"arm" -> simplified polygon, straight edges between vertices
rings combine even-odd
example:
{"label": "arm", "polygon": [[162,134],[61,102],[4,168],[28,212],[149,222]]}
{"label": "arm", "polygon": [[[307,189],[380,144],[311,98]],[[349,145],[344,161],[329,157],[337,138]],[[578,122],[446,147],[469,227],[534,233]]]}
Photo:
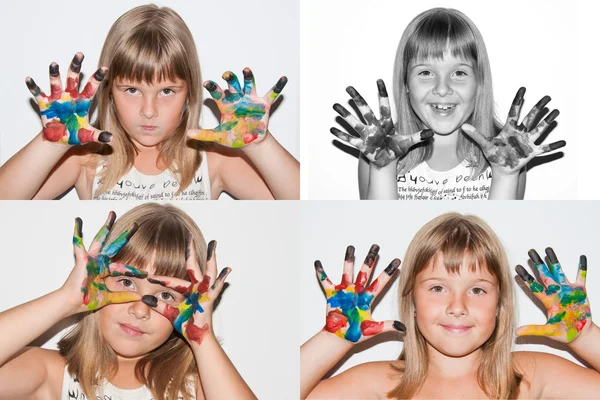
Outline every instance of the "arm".
{"label": "arm", "polygon": [[406,331],[404,325],[397,321],[374,322],[371,316],[371,306],[373,301],[382,291],[400,265],[400,260],[394,259],[381,275],[366,287],[378,256],[379,246],[373,245],[362,266],[355,281],[353,283],[354,261],[354,247],[350,246],[347,248],[342,279],[340,285],[333,285],[325,273],[320,261],[315,261],[315,268],[318,279],[327,297],[327,314],[325,327],[301,347],[301,399],[307,398],[314,391],[325,398],[339,397],[342,391],[347,390],[355,394],[361,389],[354,380],[346,386],[340,388],[335,382],[319,383],[323,376],[357,343],[383,332],[396,331]]}
{"label": "arm", "polygon": [[383,167],[379,168],[373,165],[370,166],[369,175],[369,183],[367,191],[367,200],[377,199],[398,200],[397,175],[397,163],[393,162]]}
{"label": "arm", "polygon": [[358,171],[359,198],[362,200],[366,199],[369,185],[370,165],[368,161],[363,154],[359,154]]}

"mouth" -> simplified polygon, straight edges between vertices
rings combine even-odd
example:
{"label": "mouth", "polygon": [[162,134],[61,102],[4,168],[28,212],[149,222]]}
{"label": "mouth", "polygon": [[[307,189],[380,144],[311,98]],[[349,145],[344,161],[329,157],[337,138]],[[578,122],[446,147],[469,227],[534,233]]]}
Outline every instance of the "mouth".
{"label": "mouth", "polygon": [[141,336],[144,332],[142,331],[138,328],[132,325],[126,324],[120,324],[119,322],[118,326],[119,324],[120,329],[128,335],[131,336],[135,337],[137,336]]}
{"label": "mouth", "polygon": [[157,129],[159,127],[157,126],[141,125],[140,124],[140,128],[145,131],[153,131]]}
{"label": "mouth", "polygon": [[430,106],[434,112],[434,113],[442,116],[446,116],[452,114],[456,108],[456,104],[444,103],[431,103]]}
{"label": "mouth", "polygon": [[457,325],[448,325],[442,324],[441,326],[446,330],[453,333],[459,333],[457,334],[463,333],[469,331],[472,327],[473,326]]}

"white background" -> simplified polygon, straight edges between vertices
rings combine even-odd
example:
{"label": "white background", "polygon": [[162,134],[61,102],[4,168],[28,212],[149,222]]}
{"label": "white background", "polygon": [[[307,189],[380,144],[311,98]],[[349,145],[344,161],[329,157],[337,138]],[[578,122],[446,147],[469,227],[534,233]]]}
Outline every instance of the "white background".
{"label": "white background", "polygon": [[[219,270],[227,266],[233,269],[227,280],[229,286],[223,293],[213,318],[216,333],[225,351],[258,398],[275,400],[298,398],[299,367],[298,350],[298,336],[299,324],[297,316],[299,289],[297,282],[297,261],[299,257],[299,213],[293,212],[299,203],[277,202],[214,202],[200,208],[193,202],[177,202],[178,206],[194,219],[207,241],[214,239],[218,241],[216,253]],[[88,246],[112,208],[120,216],[141,202],[116,202],[111,206],[103,202],[22,202],[2,202],[0,209],[0,253],[2,257],[2,279],[0,283],[0,311],[36,298],[60,287],[64,282],[73,267],[72,237],[74,217],[80,216],[83,220],[84,243]],[[54,348],[60,334],[48,341],[43,347]],[[25,325],[34,324],[34,315],[24,318]],[[39,312],[54,312],[46,309]]]}
{"label": "white background", "polygon": [[338,102],[346,107],[350,98],[345,91],[346,86],[353,85],[373,108],[377,108],[376,79],[383,78],[391,96],[394,59],[399,40],[408,23],[422,11],[439,6],[458,9],[467,15],[481,31],[487,47],[491,65],[497,114],[503,122],[517,90],[521,85],[527,88],[522,117],[546,93],[553,98],[548,107],[559,109],[558,126],[544,142],[567,140],[563,158],[534,168],[528,173],[526,199],[567,199],[600,197],[600,190],[592,184],[597,178],[596,154],[599,142],[597,129],[592,117],[598,113],[592,110],[598,99],[598,66],[597,43],[600,36],[596,17],[600,11],[597,3],[590,1],[523,1],[483,2],[472,0],[425,0],[417,2],[386,0],[367,2],[360,0],[329,1],[305,0],[301,6],[302,140],[303,199],[358,199],[357,159],[335,147],[332,143],[336,138],[328,131],[333,125],[341,129],[331,105]]}
{"label": "white background", "polygon": [[[124,0],[101,3],[90,1],[60,0],[53,1],[34,0],[30,1],[2,2],[0,33],[0,53],[3,57],[0,85],[4,94],[0,99],[0,165],[27,144],[41,129],[40,117],[30,105],[31,96],[23,80],[30,75],[44,91],[49,92],[48,65],[55,60],[60,66],[63,79],[75,53],[81,50],[85,55],[82,70],[84,83],[96,71],[103,43],[110,28],[117,18],[130,9],[149,2],[137,0]],[[198,49],[203,80],[211,79],[225,87],[226,82],[220,78],[229,69],[241,77],[243,67],[251,67],[256,78],[258,94],[263,96],[283,74],[288,77],[288,83],[282,93],[282,98],[270,121],[269,128],[277,140],[295,157],[299,159],[299,10],[298,1],[257,0],[251,3],[241,0],[231,0],[227,2],[170,0],[154,2],[160,6],[170,6],[182,17],[191,31]],[[218,120],[205,104],[202,111],[201,126],[208,128],[218,125]],[[204,91],[205,102],[213,102],[208,92]],[[68,197],[78,198],[73,191]]]}
{"label": "white background", "polygon": [[[520,264],[529,269],[527,251],[533,247],[543,257],[546,246],[554,249],[568,279],[575,281],[580,254],[588,256],[587,288],[593,317],[600,312],[600,271],[597,266],[600,262],[599,235],[596,227],[600,225],[600,211],[596,202],[462,202],[402,203],[401,207],[394,201],[380,201],[375,212],[371,202],[307,202],[303,204],[302,236],[304,249],[301,254],[302,268],[300,282],[302,297],[301,322],[301,342],[305,341],[321,330],[325,324],[326,300],[315,275],[313,264],[319,258],[330,279],[336,284],[340,282],[346,247],[351,244],[356,248],[355,276],[372,243],[381,245],[380,260],[372,275],[378,276],[395,257],[403,260],[406,249],[416,232],[426,223],[437,216],[452,211],[476,215],[484,219],[499,237],[505,248],[511,269]],[[386,335],[388,341],[381,343],[380,338],[375,338],[354,347],[360,352],[352,355],[337,372],[368,361],[393,360],[399,356],[402,346],[399,335]],[[514,280],[514,287],[516,295],[518,325],[546,324],[545,311],[537,307],[527,296],[527,292],[519,287]],[[545,338],[540,339],[529,337],[517,339],[515,349],[553,353],[574,361],[573,356],[565,351],[566,346]],[[373,314],[375,320],[398,319],[397,280],[382,297]]]}

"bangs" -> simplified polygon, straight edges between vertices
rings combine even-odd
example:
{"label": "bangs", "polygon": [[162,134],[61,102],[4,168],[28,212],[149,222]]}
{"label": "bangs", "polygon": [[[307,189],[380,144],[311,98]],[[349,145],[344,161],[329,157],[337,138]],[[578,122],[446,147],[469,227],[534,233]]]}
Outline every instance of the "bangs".
{"label": "bangs", "polygon": [[119,47],[112,60],[109,71],[111,79],[123,79],[150,84],[167,80],[174,81],[178,79],[187,80],[186,76],[190,75],[186,68],[187,62],[183,44],[176,38],[170,35],[163,29],[157,29],[147,25],[143,25],[133,32],[126,42]]}
{"label": "bangs", "polygon": [[476,65],[478,61],[478,55],[475,35],[467,23],[461,19],[445,10],[440,10],[433,13],[421,21],[416,28],[412,36],[408,41],[404,53],[404,62],[406,67],[411,60],[423,61],[429,59],[442,59],[448,52],[453,56],[459,59],[473,61]]}

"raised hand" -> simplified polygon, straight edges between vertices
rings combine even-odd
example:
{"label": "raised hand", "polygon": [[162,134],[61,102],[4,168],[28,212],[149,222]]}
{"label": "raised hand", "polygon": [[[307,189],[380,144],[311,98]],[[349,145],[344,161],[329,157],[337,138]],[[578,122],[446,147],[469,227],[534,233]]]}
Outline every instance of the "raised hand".
{"label": "raised hand", "polygon": [[379,95],[380,119],[376,118],[373,112],[364,99],[353,87],[349,86],[346,90],[354,101],[366,123],[364,124],[341,105],[337,103],[332,107],[361,137],[353,136],[334,127],[330,130],[336,137],[358,149],[374,165],[381,168],[407,154],[411,147],[434,136],[433,131],[429,130],[424,130],[408,136],[401,135],[395,133],[387,91],[383,80],[379,79],[377,83]]}
{"label": "raised hand", "polygon": [[569,283],[552,248],[547,248],[546,253],[550,262],[548,267],[535,250],[529,250],[529,256],[543,283],[539,283],[520,265],[516,266],[516,271],[533,293],[544,305],[547,309],[548,321],[545,325],[529,325],[518,328],[516,332],[517,336],[531,335],[536,336],[548,336],[560,342],[568,343],[576,339],[584,328],[592,324],[591,313],[585,286],[587,270],[587,260],[585,256],[580,256],[579,268],[575,284]]}
{"label": "raised hand", "polygon": [[39,87],[32,78],[26,77],[27,86],[34,97],[39,107],[43,125],[43,139],[49,141],[72,145],[80,145],[91,142],[109,143],[113,136],[108,132],[101,132],[89,124],[89,109],[93,98],[101,82],[105,78],[107,71],[106,67],[98,69],[88,82],[81,93],[79,93],[79,75],[84,55],[78,52],[74,57],[69,68],[66,90],[63,88],[59,71],[59,67],[56,63],[52,63],[49,68],[51,91],[50,97],[46,95]]}
{"label": "raised hand", "polygon": [[465,133],[478,143],[493,170],[505,174],[517,174],[530,160],[539,155],[564,147],[567,143],[561,140],[553,143],[540,145],[534,143],[555,119],[559,114],[559,110],[554,110],[542,121],[536,126],[535,121],[545,114],[544,109],[551,99],[548,95],[543,97],[530,111],[519,125],[518,121],[526,88],[521,87],[514,98],[506,123],[501,132],[495,137],[489,139],[483,135],[474,127],[468,124],[463,124],[462,129]]}
{"label": "raised hand", "polygon": [[383,332],[395,330],[405,332],[405,327],[400,321],[391,321],[379,322],[373,321],[371,314],[371,307],[374,298],[378,296],[399,266],[401,261],[395,258],[380,276],[372,282],[370,286],[366,287],[373,268],[378,258],[379,246],[373,244],[357,276],[356,281],[352,283],[354,264],[354,246],[347,247],[344,265],[344,271],[340,285],[333,285],[325,273],[320,261],[315,261],[315,267],[318,279],[326,295],[327,301],[327,315],[324,330],[350,342],[356,343]]}
{"label": "raised hand", "polygon": [[119,292],[111,292],[106,286],[104,281],[106,277],[124,276],[140,278],[145,278],[148,274],[135,268],[119,263],[112,263],[111,259],[128,241],[138,228],[136,224],[117,237],[114,241],[107,245],[105,243],[116,218],[115,213],[111,211],[105,224],[98,232],[87,251],[83,245],[82,236],[82,219],[76,218],[73,241],[76,265],[67,282],[74,280],[80,282],[80,292],[78,302],[81,306],[79,311],[90,310],[95,310],[109,304],[136,301],[142,300],[139,294],[125,291]]}
{"label": "raised hand", "polygon": [[287,83],[287,78],[283,75],[264,97],[257,97],[254,75],[249,68],[245,68],[243,71],[244,79],[243,91],[237,77],[233,72],[228,71],[223,74],[222,78],[227,81],[228,89],[224,91],[213,81],[206,81],[203,85],[209,92],[211,96],[216,102],[221,115],[220,125],[213,129],[189,130],[187,133],[189,137],[196,140],[216,142],[229,147],[236,148],[263,141],[266,136],[271,106]]}
{"label": "raised hand", "polygon": [[163,301],[159,302],[156,297],[147,295],[143,296],[142,301],[149,306],[153,308],[171,321],[177,331],[181,333],[189,343],[201,344],[206,333],[212,330],[212,312],[214,300],[218,297],[223,288],[226,277],[231,272],[231,268],[225,268],[216,276],[217,270],[215,250],[217,242],[211,241],[208,246],[206,274],[202,274],[196,260],[196,255],[191,234],[189,234],[187,240],[186,268],[189,281],[171,277],[155,276],[148,277],[149,281],[172,289],[184,295],[186,299],[175,307]]}

